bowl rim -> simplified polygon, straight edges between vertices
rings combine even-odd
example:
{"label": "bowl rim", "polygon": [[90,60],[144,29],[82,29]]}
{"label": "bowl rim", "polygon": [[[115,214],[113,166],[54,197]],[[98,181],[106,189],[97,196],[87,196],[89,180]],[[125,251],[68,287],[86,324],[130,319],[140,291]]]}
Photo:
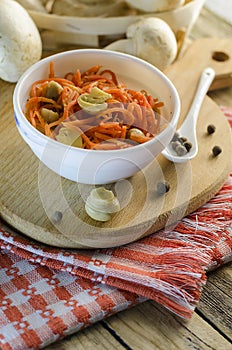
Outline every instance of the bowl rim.
{"label": "bowl rim", "polygon": [[[95,36],[101,35],[120,34],[125,33],[128,26],[136,21],[140,20],[141,18],[154,16],[159,17],[165,19],[170,16],[173,17],[186,14],[185,13],[191,10],[191,18],[194,17],[198,10],[198,8],[203,6],[205,0],[192,0],[185,3],[181,6],[175,9],[159,12],[152,12],[134,15],[121,16],[113,17],[115,16],[103,17],[87,17],[69,16],[59,15],[52,13],[44,13],[33,10],[28,11],[39,28],[51,30],[56,30],[58,24],[59,24],[63,32],[94,35]],[[90,25],[90,21],[91,23],[91,28]]]}
{"label": "bowl rim", "polygon": [[[16,125],[18,120],[18,116],[25,126],[36,136],[43,139],[46,142],[51,142],[51,144],[58,145],[63,148],[67,149],[67,147],[76,150],[83,152],[88,152],[88,153],[92,151],[97,154],[107,153],[108,154],[113,154],[125,152],[131,153],[136,148],[136,149],[140,148],[145,147],[149,144],[153,143],[158,142],[160,138],[168,132],[167,129],[171,127],[172,129],[177,123],[180,115],[181,105],[180,98],[176,88],[170,79],[163,72],[153,65],[146,61],[142,59],[135,56],[129,54],[111,50],[91,48],[89,49],[76,49],[65,51],[60,52],[43,58],[30,66],[21,76],[16,84],[13,94],[13,102],[14,114],[16,121]],[[31,124],[27,119],[19,102],[20,92],[23,84],[29,75],[30,75],[39,67],[51,61],[64,56],[71,56],[74,54],[98,54],[102,53],[107,55],[120,57],[124,57],[144,66],[153,71],[158,75],[161,76],[172,93],[173,98],[173,102],[176,108],[173,112],[171,119],[168,123],[168,126],[156,136],[153,139],[142,144],[135,145],[134,147],[130,147],[122,149],[108,150],[91,150],[82,148],[78,148],[73,146],[64,144],[45,135],[31,125]],[[37,137],[33,142],[40,146],[41,146],[41,143],[37,142]]]}

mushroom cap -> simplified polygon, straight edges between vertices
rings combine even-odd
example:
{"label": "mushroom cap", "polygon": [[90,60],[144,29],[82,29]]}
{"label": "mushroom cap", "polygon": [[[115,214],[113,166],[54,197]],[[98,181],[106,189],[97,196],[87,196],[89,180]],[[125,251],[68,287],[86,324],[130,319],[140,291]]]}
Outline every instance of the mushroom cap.
{"label": "mushroom cap", "polygon": [[165,11],[172,10],[182,5],[183,5],[185,0],[125,0],[128,5],[133,8],[146,12],[161,12]]}
{"label": "mushroom cap", "polygon": [[151,17],[149,18],[143,19],[136,24],[132,24],[132,28],[128,28],[128,37],[131,37],[133,42],[133,50],[135,55],[149,62],[161,70],[163,70],[169,65],[173,62],[176,57],[177,53],[177,42],[174,34],[169,25],[163,20],[158,18]]}
{"label": "mushroom cap", "polygon": [[0,23],[0,78],[10,82],[16,82],[26,69],[41,58],[42,52],[42,44],[39,32],[35,24],[25,9],[20,4],[13,0],[1,0]]}

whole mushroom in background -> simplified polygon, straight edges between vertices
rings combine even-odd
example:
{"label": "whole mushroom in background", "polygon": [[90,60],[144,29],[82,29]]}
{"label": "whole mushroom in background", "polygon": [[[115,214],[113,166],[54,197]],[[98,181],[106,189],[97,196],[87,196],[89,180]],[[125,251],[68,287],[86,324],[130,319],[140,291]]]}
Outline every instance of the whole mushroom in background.
{"label": "whole mushroom in background", "polygon": [[184,4],[185,0],[125,0],[128,5],[138,10],[145,12],[152,12],[154,13],[167,11],[172,10]]}
{"label": "whole mushroom in background", "polygon": [[116,41],[105,47],[106,49],[128,53],[143,59],[152,64],[161,70],[163,70],[168,66],[175,60],[177,53],[177,43],[176,38],[173,32],[168,24],[163,20],[158,18],[152,17],[148,17],[150,18],[145,18],[129,26],[126,34],[128,39],[123,39]]}
{"label": "whole mushroom in background", "polygon": [[39,32],[35,24],[25,9],[20,4],[13,0],[1,0],[0,21],[0,78],[9,82],[17,82],[24,71],[41,58],[42,52],[42,44]]}

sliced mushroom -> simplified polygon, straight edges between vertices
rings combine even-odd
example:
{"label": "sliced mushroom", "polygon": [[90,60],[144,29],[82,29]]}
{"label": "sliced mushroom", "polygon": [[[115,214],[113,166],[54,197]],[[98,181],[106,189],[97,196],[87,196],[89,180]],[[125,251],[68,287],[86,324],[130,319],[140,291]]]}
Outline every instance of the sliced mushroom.
{"label": "sliced mushroom", "polygon": [[111,219],[111,214],[116,212],[120,210],[120,206],[119,202],[117,198],[112,191],[108,190],[103,187],[99,187],[92,190],[88,198],[87,199],[85,206],[86,211],[89,216],[98,221],[107,221]]}
{"label": "sliced mushroom", "polygon": [[43,118],[47,123],[51,123],[59,119],[59,115],[58,113],[53,111],[53,110],[42,107],[41,110],[41,114]]}
{"label": "sliced mushroom", "polygon": [[63,87],[58,83],[54,81],[49,81],[45,90],[45,96],[48,98],[55,100],[57,100],[61,93],[62,93],[63,89]]}
{"label": "sliced mushroom", "polygon": [[134,134],[141,136],[145,136],[143,132],[139,129],[135,128],[132,128],[128,131],[127,136],[129,138],[131,138],[131,135]]}
{"label": "sliced mushroom", "polygon": [[78,103],[80,107],[88,113],[93,114],[97,113],[107,108],[107,103],[104,101],[106,101],[111,98],[112,98],[112,95],[107,93],[100,89],[96,87],[93,87],[90,92],[91,93],[85,93],[79,96],[78,99]]}
{"label": "sliced mushroom", "polygon": [[68,123],[63,123],[62,127],[59,129],[59,133],[55,136],[56,140],[67,145],[73,146],[75,147],[82,148],[83,146],[83,144],[81,134],[82,134],[81,130],[76,127],[71,125]]}

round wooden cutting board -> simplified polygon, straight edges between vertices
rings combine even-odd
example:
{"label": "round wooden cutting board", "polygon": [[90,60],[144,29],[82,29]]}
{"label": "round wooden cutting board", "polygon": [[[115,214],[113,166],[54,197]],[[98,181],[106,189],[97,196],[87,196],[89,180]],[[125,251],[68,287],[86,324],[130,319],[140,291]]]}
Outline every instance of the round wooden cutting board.
{"label": "round wooden cutting board", "polygon": [[[145,169],[132,177],[107,186],[115,192],[121,204],[121,210],[113,215],[110,221],[103,223],[95,221],[88,216],[85,211],[85,201],[93,186],[80,184],[64,179],[47,169],[35,156],[19,135],[15,126],[13,114],[12,97],[14,85],[0,80],[1,127],[0,131],[1,163],[0,192],[0,209],[1,217],[9,224],[22,233],[40,242],[55,246],[71,248],[100,248],[111,247],[128,243],[165,227],[173,227],[177,221],[209,200],[222,186],[230,172],[232,163],[231,154],[232,144],[230,128],[225,117],[218,107],[210,98],[206,97],[201,109],[197,127],[197,132],[199,144],[199,152],[196,158],[185,164],[174,164],[160,155]],[[181,124],[189,108],[202,71],[205,67],[210,66],[215,69],[217,75],[232,72],[232,42],[228,39],[200,39],[192,44],[183,58],[179,60],[167,69],[166,73],[174,83],[181,97],[182,109],[180,120]],[[156,187],[158,182],[166,180],[170,185],[170,190],[164,195],[158,195]],[[224,62],[215,58],[215,52],[225,52],[228,57]],[[221,147],[222,153],[215,158],[212,154],[212,148],[216,145]],[[216,132],[209,136],[206,131],[209,124],[215,124]],[[54,220],[54,214],[57,210],[62,213],[62,217],[59,221]]]}

